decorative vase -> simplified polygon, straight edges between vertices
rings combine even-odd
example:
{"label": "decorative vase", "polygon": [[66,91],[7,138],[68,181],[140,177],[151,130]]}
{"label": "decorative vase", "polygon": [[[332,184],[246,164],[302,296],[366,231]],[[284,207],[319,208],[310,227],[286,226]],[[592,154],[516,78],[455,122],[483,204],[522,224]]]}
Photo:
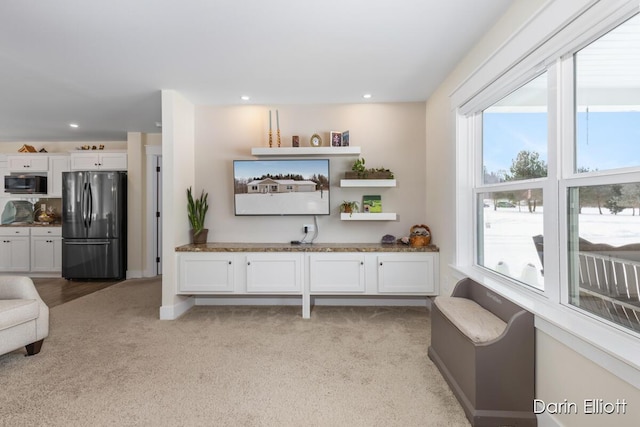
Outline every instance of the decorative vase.
{"label": "decorative vase", "polygon": [[192,228],[190,231],[190,237],[193,244],[202,244],[207,242],[208,230],[206,228],[196,235],[194,235],[194,232]]}

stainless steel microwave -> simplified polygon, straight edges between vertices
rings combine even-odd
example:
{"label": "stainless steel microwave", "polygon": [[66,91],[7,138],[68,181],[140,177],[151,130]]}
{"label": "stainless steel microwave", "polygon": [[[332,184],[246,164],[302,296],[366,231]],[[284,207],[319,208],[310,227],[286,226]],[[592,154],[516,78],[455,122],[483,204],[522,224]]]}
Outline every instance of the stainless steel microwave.
{"label": "stainless steel microwave", "polygon": [[4,181],[5,192],[13,194],[47,194],[47,176],[35,175],[15,174],[17,175],[6,175]]}

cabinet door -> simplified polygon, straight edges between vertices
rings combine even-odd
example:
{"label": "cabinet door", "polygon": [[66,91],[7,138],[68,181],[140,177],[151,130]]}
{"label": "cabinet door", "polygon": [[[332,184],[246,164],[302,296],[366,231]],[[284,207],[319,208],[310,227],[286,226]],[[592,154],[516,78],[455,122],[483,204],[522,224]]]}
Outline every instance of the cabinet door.
{"label": "cabinet door", "polygon": [[72,153],[70,157],[70,170],[98,170],[100,166],[99,165],[99,157],[97,153]]}
{"label": "cabinet door", "polygon": [[101,153],[99,160],[100,165],[100,169],[107,170],[127,170],[127,153]]}
{"label": "cabinet door", "polygon": [[365,270],[364,266],[365,258],[363,254],[355,253],[317,253],[309,255],[309,271],[310,289],[311,293],[363,293],[365,290]]}
{"label": "cabinet door", "polygon": [[0,177],[2,184],[0,188],[0,196],[10,196],[10,193],[6,193],[4,190],[4,176],[9,175],[10,173],[6,156],[0,154]]}
{"label": "cabinet door", "polygon": [[378,292],[385,293],[436,294],[436,289],[435,264],[436,254],[420,253],[404,253],[400,254],[390,254],[380,255],[377,257],[378,267]]}
{"label": "cabinet door", "polygon": [[48,197],[62,197],[62,172],[69,171],[69,156],[50,156],[49,159],[48,188]]}
{"label": "cabinet door", "polygon": [[179,293],[195,293],[230,292],[234,292],[234,259],[233,254],[221,253],[184,253],[178,255],[179,261],[179,289]]}
{"label": "cabinet door", "polygon": [[296,253],[251,253],[246,255],[246,280],[247,292],[252,293],[287,293],[302,294],[302,254]]}
{"label": "cabinet door", "polygon": [[29,236],[12,237],[0,236],[0,271],[11,272],[25,272],[29,271],[29,260],[30,256],[29,249]]}
{"label": "cabinet door", "polygon": [[48,156],[28,155],[22,156],[7,156],[8,166],[10,171],[19,172],[23,172],[27,171],[32,172],[48,172]]}
{"label": "cabinet door", "polygon": [[61,271],[62,263],[61,264],[62,252],[62,241],[60,237],[52,236],[31,236],[31,272],[52,272]]}

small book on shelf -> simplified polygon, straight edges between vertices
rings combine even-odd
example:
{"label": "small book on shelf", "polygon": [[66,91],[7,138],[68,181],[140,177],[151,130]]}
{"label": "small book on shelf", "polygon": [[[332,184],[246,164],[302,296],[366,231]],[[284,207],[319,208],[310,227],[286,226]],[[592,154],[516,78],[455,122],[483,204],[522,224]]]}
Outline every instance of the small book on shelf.
{"label": "small book on shelf", "polygon": [[363,211],[370,213],[381,213],[382,209],[381,196],[379,195],[364,195],[363,198]]}

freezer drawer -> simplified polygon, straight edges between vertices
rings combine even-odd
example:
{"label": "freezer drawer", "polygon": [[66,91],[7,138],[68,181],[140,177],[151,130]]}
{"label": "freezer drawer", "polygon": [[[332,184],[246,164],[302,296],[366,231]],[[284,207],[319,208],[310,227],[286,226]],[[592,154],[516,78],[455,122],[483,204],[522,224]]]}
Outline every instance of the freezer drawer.
{"label": "freezer drawer", "polygon": [[69,279],[125,279],[126,251],[120,239],[63,239],[62,246],[62,277]]}

